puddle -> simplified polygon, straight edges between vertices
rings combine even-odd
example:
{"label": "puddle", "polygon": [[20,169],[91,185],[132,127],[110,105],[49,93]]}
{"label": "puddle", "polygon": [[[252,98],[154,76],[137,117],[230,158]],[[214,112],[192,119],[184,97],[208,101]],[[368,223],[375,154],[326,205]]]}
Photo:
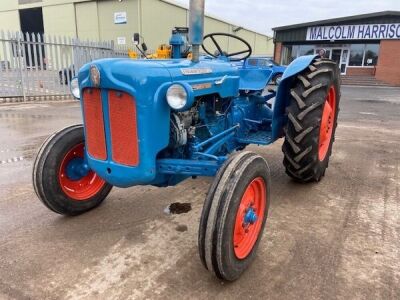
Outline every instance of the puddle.
{"label": "puddle", "polygon": [[179,224],[176,228],[175,227],[176,231],[180,232],[184,232],[188,230],[188,229],[187,225],[180,224],[180,226]]}
{"label": "puddle", "polygon": [[359,112],[359,114],[364,115],[368,115],[377,116],[377,114],[373,112]]}
{"label": "puddle", "polygon": [[377,100],[373,99],[355,99],[355,101],[362,102],[362,103],[379,104],[388,104],[386,103],[394,104],[398,104],[398,101],[396,101],[389,99],[381,99]]}
{"label": "puddle", "polygon": [[192,203],[184,203],[176,202],[171,204],[164,209],[164,212],[167,214],[178,214],[187,213],[192,209],[191,204]]}

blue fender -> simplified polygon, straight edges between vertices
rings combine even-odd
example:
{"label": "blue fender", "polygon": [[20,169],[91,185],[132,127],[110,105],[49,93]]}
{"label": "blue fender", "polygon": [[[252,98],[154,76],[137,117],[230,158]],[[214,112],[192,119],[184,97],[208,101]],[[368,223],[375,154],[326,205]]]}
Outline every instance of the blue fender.
{"label": "blue fender", "polygon": [[286,123],[285,109],[289,103],[290,89],[294,79],[296,75],[300,73],[306,69],[313,61],[317,56],[315,55],[310,55],[306,56],[302,56],[294,60],[287,68],[283,74],[282,79],[279,85],[275,101],[273,113],[272,128],[272,135],[273,141],[283,136],[283,127]]}
{"label": "blue fender", "polygon": [[254,69],[248,68],[250,69],[239,69],[240,75],[239,89],[242,90],[250,90],[252,91],[263,90],[272,77],[272,73],[273,73],[272,69]]}

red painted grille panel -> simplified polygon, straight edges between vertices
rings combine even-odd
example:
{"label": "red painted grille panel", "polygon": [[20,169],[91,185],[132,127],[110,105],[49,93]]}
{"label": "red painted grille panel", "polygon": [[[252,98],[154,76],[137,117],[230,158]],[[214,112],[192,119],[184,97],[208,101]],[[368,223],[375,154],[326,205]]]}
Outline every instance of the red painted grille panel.
{"label": "red painted grille panel", "polygon": [[103,110],[101,98],[101,93],[100,89],[84,89],[83,94],[84,115],[85,121],[86,143],[88,149],[88,153],[93,157],[97,159],[104,160],[107,158],[105,135],[104,127]]}
{"label": "red painted grille panel", "polygon": [[136,108],[135,99],[128,94],[122,92],[110,90],[108,95],[109,101],[110,129],[111,133],[112,155],[113,161],[120,164],[131,166],[137,166],[139,162],[138,143],[137,131]]}

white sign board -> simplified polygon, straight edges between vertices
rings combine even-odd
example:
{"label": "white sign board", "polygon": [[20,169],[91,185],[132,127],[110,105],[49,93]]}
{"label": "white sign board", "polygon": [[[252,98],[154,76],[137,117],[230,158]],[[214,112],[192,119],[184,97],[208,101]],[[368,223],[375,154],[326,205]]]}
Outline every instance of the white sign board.
{"label": "white sign board", "polygon": [[336,40],[369,40],[392,39],[400,39],[400,23],[394,23],[392,24],[375,24],[353,25],[324,26],[308,27],[306,40],[309,41]]}
{"label": "white sign board", "polygon": [[126,24],[127,22],[127,13],[125,12],[115,12],[114,15],[114,24]]}
{"label": "white sign board", "polygon": [[126,38],[124,37],[117,37],[117,44],[120,45],[126,45]]}

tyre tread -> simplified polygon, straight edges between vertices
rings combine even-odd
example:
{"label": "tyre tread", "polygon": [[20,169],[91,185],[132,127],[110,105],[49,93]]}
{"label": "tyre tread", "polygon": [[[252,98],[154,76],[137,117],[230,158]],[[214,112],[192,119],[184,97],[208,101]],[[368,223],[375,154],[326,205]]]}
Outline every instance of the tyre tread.
{"label": "tyre tread", "polygon": [[[337,115],[339,111],[340,91],[340,87],[339,70],[336,63],[328,59],[316,58],[308,68],[296,77],[290,91],[290,103],[287,108],[287,113],[288,121],[284,129],[285,139],[282,149],[284,156],[283,162],[286,169],[286,173],[295,180],[300,182],[319,181],[324,174],[327,167],[332,150],[332,146],[334,139],[335,130],[337,126]],[[336,114],[334,124],[332,141],[325,159],[323,162],[319,162],[318,156],[319,128],[326,95],[332,83],[335,87],[336,91]]]}
{"label": "tyre tread", "polygon": [[[205,267],[218,278],[231,281],[237,278],[224,269],[224,261],[223,238],[225,221],[228,216],[231,200],[236,191],[235,189],[238,183],[249,166],[257,160],[265,163],[268,175],[267,185],[269,182],[269,169],[265,160],[260,156],[249,151],[245,151],[234,155],[221,167],[215,179],[211,185],[204,204],[199,229],[199,249],[200,257]],[[249,257],[249,264],[253,258]]]}

